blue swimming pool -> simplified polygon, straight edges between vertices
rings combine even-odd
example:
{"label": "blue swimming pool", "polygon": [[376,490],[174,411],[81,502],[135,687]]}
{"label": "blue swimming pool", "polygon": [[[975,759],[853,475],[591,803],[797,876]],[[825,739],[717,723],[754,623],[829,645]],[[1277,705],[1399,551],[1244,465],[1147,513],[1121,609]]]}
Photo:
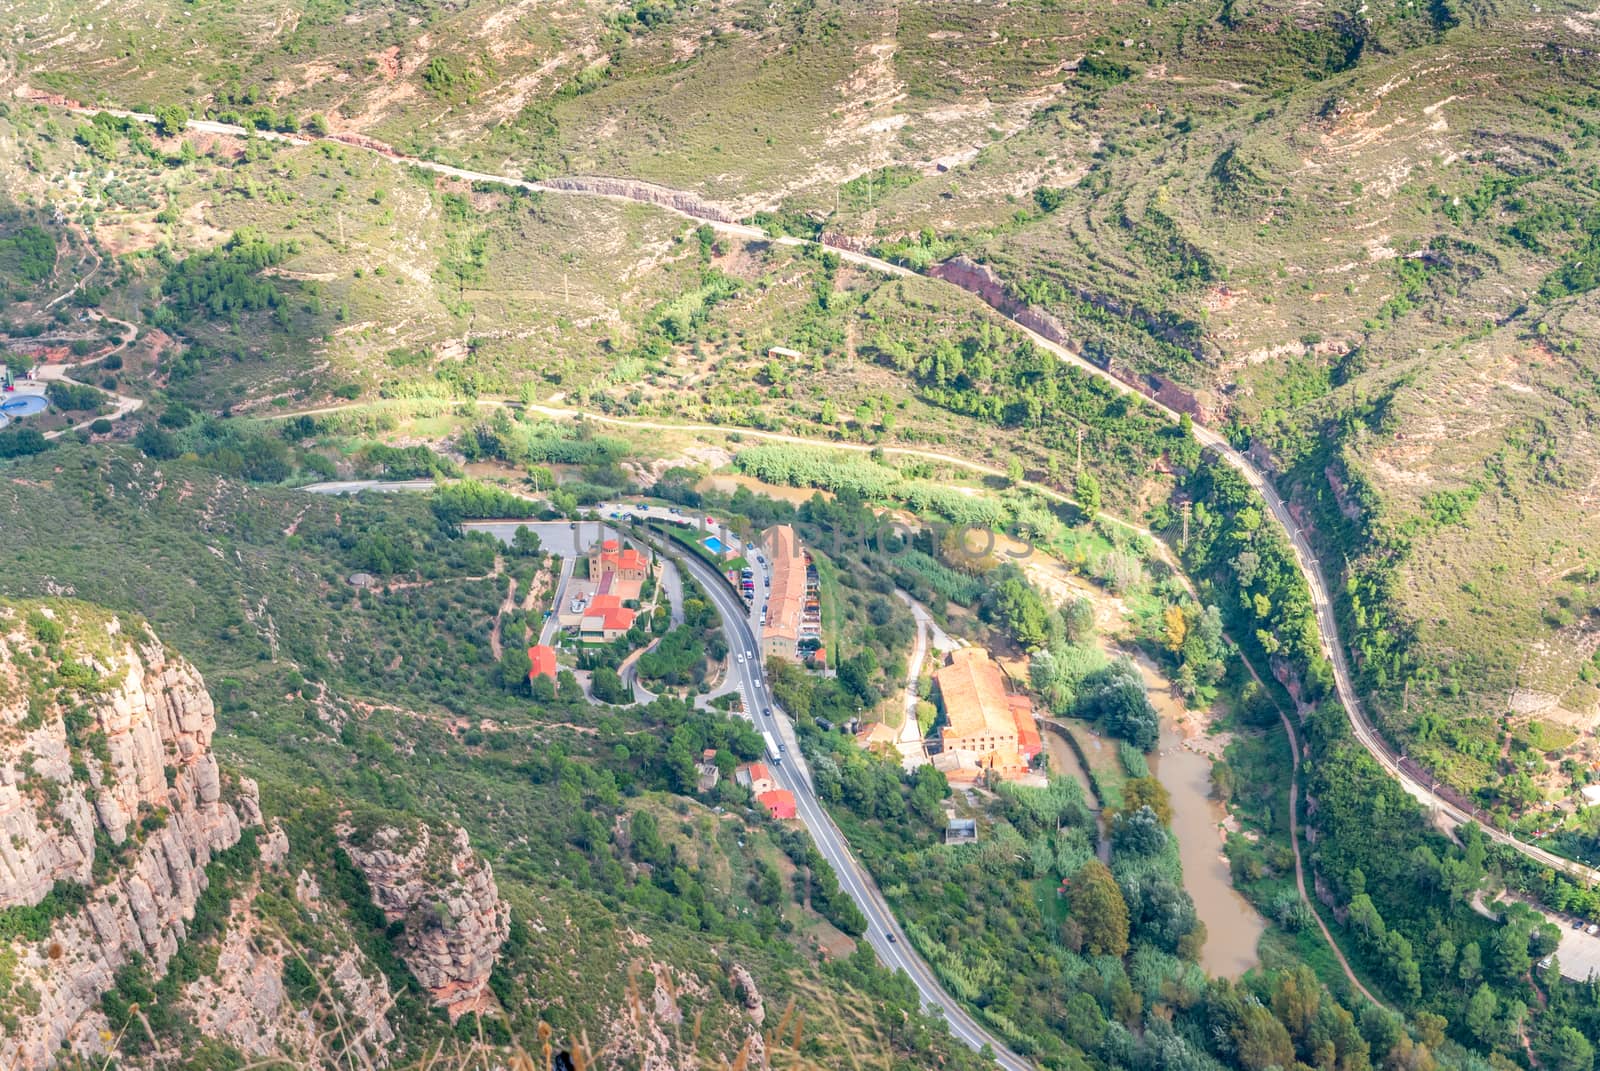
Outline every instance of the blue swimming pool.
{"label": "blue swimming pool", "polygon": [[706,547],[714,553],[721,554],[725,548],[723,543],[716,536],[711,536],[706,538],[703,542]]}
{"label": "blue swimming pool", "polygon": [[33,415],[45,410],[49,404],[45,397],[38,395],[22,395],[0,399],[0,412],[12,417]]}

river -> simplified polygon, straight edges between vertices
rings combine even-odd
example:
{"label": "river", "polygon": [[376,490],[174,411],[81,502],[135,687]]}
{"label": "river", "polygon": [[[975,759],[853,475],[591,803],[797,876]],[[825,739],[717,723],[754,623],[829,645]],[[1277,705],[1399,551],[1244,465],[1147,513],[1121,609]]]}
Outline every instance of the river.
{"label": "river", "polygon": [[1227,816],[1225,806],[1211,796],[1211,758],[1186,748],[1183,726],[1187,712],[1182,701],[1173,697],[1168,684],[1146,657],[1134,659],[1143,675],[1150,700],[1162,717],[1159,753],[1149,757],[1150,768],[1169,793],[1173,807],[1172,829],[1177,838],[1185,886],[1208,933],[1199,961],[1209,975],[1236,979],[1258,963],[1257,944],[1265,928],[1264,920],[1232,884],[1231,869],[1223,852],[1222,825]]}

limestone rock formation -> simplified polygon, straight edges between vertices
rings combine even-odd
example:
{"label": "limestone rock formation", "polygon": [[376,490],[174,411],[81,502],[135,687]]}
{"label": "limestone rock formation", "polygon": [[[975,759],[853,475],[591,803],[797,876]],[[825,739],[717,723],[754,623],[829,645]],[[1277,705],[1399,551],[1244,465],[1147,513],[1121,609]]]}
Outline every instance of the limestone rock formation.
{"label": "limestone rock formation", "polygon": [[[128,625],[114,615],[69,603],[0,603],[0,908],[41,903],[61,882],[90,888],[83,907],[58,919],[43,942],[13,944],[18,958],[9,987],[31,993],[19,1008],[17,1029],[0,1033],[0,1065],[31,1071],[54,1063],[64,1043],[83,1053],[100,1050],[99,1002],[120,966],[139,955],[158,978],[178,948],[207,882],[205,867],[214,855],[239,841],[242,821],[260,821],[253,783],[241,783],[230,803],[210,744],[215,725],[213,705],[194,666],[168,652],[145,625]],[[118,851],[108,873],[96,874],[96,854]]]}
{"label": "limestone rock formation", "polygon": [[445,846],[423,824],[408,830],[387,824],[360,838],[348,826],[342,832],[348,853],[366,876],[374,901],[391,921],[405,920],[400,952],[412,973],[454,1020],[463,1014],[491,1007],[495,1000],[486,986],[499,950],[509,933],[509,907],[499,896],[490,866],[472,850],[465,830],[456,828]]}
{"label": "limestone rock formation", "polygon": [[729,981],[747,1013],[757,1026],[763,1024],[765,1015],[763,998],[748,970],[736,962],[729,970]]}

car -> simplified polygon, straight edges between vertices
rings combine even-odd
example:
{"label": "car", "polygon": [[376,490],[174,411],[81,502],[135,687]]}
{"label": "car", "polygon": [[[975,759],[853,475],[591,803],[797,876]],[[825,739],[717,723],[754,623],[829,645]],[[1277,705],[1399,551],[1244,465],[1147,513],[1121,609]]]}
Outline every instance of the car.
{"label": "car", "polygon": [[753,651],[747,650],[746,652],[746,656],[754,660],[754,655]]}
{"label": "car", "polygon": [[897,943],[897,935],[892,931],[887,933],[887,938],[889,942],[893,943]]}
{"label": "car", "polygon": [[674,507],[669,509],[669,514],[674,515],[678,515],[682,512],[679,509]]}
{"label": "car", "polygon": [[745,656],[741,654],[737,658],[738,664],[743,664],[745,661]]}
{"label": "car", "polygon": [[772,709],[768,706],[764,711],[765,716],[772,717]]}
{"label": "car", "polygon": [[781,742],[780,741],[779,748],[780,753],[786,753],[786,744]]}
{"label": "car", "polygon": [[1584,927],[1584,923],[1581,919],[1574,921],[1573,925],[1573,929],[1581,931]]}

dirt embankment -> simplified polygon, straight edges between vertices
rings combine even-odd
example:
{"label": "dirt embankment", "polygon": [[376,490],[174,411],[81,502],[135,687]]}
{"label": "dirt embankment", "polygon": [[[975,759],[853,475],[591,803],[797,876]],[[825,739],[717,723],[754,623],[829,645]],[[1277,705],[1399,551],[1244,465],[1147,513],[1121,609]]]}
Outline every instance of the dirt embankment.
{"label": "dirt embankment", "polygon": [[[1070,337],[1064,325],[1050,313],[1012,296],[1001,279],[992,269],[963,255],[959,255],[930,269],[929,275],[952,284],[973,294],[1004,315],[1047,339],[1082,355],[1077,340]],[[1123,369],[1107,366],[1109,373],[1136,390],[1176,411],[1204,421],[1206,414],[1196,395],[1166,377],[1156,374],[1134,375]],[[1117,315],[1138,316],[1134,312],[1109,299],[1079,294],[1084,299]]]}
{"label": "dirt embankment", "polygon": [[692,216],[728,223],[738,222],[737,216],[725,206],[706,201],[693,194],[642,181],[604,176],[570,176],[541,180],[540,185],[557,190],[589,193],[629,199],[663,206]]}

